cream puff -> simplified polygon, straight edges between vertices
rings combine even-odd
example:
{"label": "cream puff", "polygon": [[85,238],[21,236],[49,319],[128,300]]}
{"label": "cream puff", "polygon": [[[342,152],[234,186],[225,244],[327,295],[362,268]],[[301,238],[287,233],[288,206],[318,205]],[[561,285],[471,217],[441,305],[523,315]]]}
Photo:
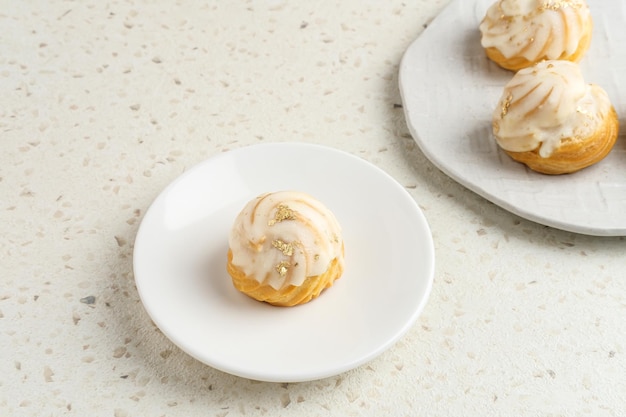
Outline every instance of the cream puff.
{"label": "cream puff", "polygon": [[614,145],[618,135],[619,123],[616,113],[605,90],[599,86],[586,83],[578,65],[568,61],[542,61],[532,67],[518,71],[504,88],[502,95],[493,114],[493,132],[498,145],[515,160],[525,164],[534,171],[546,174],[562,174],[575,172],[598,162],[608,154]]}
{"label": "cream puff", "polygon": [[486,15],[479,26],[481,33],[481,43],[489,58],[503,68],[515,71],[532,65],[543,60],[567,60],[578,63],[588,49],[591,42],[593,23],[589,8],[585,0],[498,0],[487,11]]}
{"label": "cream puff", "polygon": [[333,285],[334,281],[342,275],[344,268],[344,245],[340,225],[332,212],[319,201],[305,193],[293,191],[280,191],[260,195],[247,203],[240,212],[234,221],[229,238],[229,247],[227,263],[227,270],[236,289],[257,300],[280,306],[292,306],[305,303],[319,296],[323,290]]}

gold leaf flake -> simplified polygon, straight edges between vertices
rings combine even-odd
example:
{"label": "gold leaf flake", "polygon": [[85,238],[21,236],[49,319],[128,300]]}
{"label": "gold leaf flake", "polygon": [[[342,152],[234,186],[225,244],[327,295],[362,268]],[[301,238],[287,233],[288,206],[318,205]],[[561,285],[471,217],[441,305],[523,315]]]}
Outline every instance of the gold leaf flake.
{"label": "gold leaf flake", "polygon": [[569,7],[575,8],[575,9],[583,7],[583,2],[579,0],[544,0],[537,10],[543,11],[544,10],[560,11],[558,10],[563,9]]}
{"label": "gold leaf flake", "polygon": [[272,244],[275,248],[279,250],[286,256],[292,256],[294,252],[294,244],[292,243],[287,243],[279,239],[272,241]]}
{"label": "gold leaf flake", "polygon": [[281,222],[285,220],[295,220],[295,216],[294,211],[287,206],[282,204],[278,206],[273,218],[268,222],[268,226],[272,226],[277,223]]}
{"label": "gold leaf flake", "polygon": [[285,261],[283,261],[281,262],[275,266],[275,270],[279,273],[279,275],[283,277],[286,276],[287,273],[290,266],[291,266],[289,262]]}
{"label": "gold leaf flake", "polygon": [[507,114],[513,100],[513,96],[512,93],[509,93],[506,98],[502,106],[501,113],[501,118],[504,118]]}

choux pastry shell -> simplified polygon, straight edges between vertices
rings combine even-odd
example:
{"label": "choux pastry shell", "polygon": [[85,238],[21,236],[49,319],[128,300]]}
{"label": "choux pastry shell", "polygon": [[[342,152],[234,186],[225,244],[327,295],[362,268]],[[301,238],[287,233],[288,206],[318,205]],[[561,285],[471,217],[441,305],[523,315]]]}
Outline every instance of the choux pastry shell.
{"label": "choux pastry shell", "polygon": [[319,296],[323,290],[333,285],[334,281],[342,275],[344,268],[344,246],[340,226],[333,213],[320,202],[308,194],[294,191],[281,191],[261,195],[247,203],[236,218],[230,233],[227,269],[235,288],[254,299],[278,306],[292,306],[308,302]]}
{"label": "choux pastry shell", "polygon": [[493,114],[493,132],[498,145],[513,159],[526,165],[533,170],[545,174],[562,174],[575,172],[598,162],[608,154],[614,145],[618,135],[619,121],[607,94],[600,86],[585,83],[583,76],[578,65],[568,61],[542,61],[534,66],[518,71],[506,86]]}
{"label": "choux pastry shell", "polygon": [[482,36],[481,43],[490,59],[505,69],[516,71],[544,60],[567,60],[578,63],[590,46],[593,24],[589,7],[584,0],[498,0],[488,10],[479,27]]}

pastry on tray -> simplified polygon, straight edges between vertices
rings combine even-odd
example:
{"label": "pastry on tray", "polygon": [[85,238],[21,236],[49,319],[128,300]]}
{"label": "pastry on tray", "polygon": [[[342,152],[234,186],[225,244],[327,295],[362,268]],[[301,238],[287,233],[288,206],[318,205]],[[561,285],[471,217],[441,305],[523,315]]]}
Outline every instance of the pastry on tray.
{"label": "pastry on tray", "polygon": [[305,193],[293,191],[280,191],[261,195],[248,202],[235,219],[230,235],[227,268],[234,285],[238,290],[255,299],[279,306],[292,306],[305,303],[317,297],[325,289],[333,285],[334,281],[342,275],[344,268],[344,248],[340,225],[332,212],[316,199]]}
{"label": "pastry on tray", "polygon": [[541,62],[532,67],[518,71],[504,88],[502,95],[493,114],[493,132],[498,145],[515,160],[525,164],[534,171],[546,174],[563,174],[577,171],[598,162],[608,154],[614,145],[618,134],[619,122],[615,111],[606,92],[600,86],[586,83],[578,65],[568,61],[555,60]]}
{"label": "pastry on tray", "polygon": [[557,59],[578,62],[588,49],[591,42],[593,23],[589,8],[585,0],[497,0],[488,10],[479,27],[482,36],[481,43],[490,59],[505,69],[516,71],[534,64],[540,61]]}

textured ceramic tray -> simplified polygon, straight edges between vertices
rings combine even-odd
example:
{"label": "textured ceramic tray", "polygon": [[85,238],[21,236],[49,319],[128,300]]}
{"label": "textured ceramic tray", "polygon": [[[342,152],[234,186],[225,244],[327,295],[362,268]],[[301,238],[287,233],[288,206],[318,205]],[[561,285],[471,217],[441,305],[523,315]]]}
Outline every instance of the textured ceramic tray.
{"label": "textured ceramic tray", "polygon": [[[269,144],[242,148],[217,155],[189,170],[167,187],[152,204],[142,221],[134,247],[135,280],[144,306],[158,327],[176,344],[195,358],[220,370],[252,379],[279,382],[296,382],[332,376],[365,363],[384,351],[408,330],[423,308],[430,292],[434,271],[434,249],[429,227],[419,207],[403,187],[381,170],[359,158],[331,148],[302,144]],[[315,196],[332,210],[342,226],[346,255],[346,269],[342,277],[318,298],[304,305],[289,308],[273,307],[251,299],[235,289],[226,270],[229,231],[236,216],[247,201],[262,193],[288,189],[299,190]]]}
{"label": "textured ceramic tray", "polygon": [[[461,184],[512,213],[545,225],[582,234],[612,236],[626,235],[626,139],[621,131],[616,145],[608,157],[596,165],[574,174],[561,176],[547,176],[535,173],[513,161],[497,147],[491,132],[491,114],[511,73],[501,69],[487,59],[480,44],[479,24],[493,0],[454,0],[406,51],[400,67],[400,89],[408,125],[414,138],[426,156],[445,173]],[[599,0],[589,2],[595,25],[591,48],[580,64],[587,82],[598,84],[607,90],[623,126],[626,115],[626,32],[626,0]]]}

